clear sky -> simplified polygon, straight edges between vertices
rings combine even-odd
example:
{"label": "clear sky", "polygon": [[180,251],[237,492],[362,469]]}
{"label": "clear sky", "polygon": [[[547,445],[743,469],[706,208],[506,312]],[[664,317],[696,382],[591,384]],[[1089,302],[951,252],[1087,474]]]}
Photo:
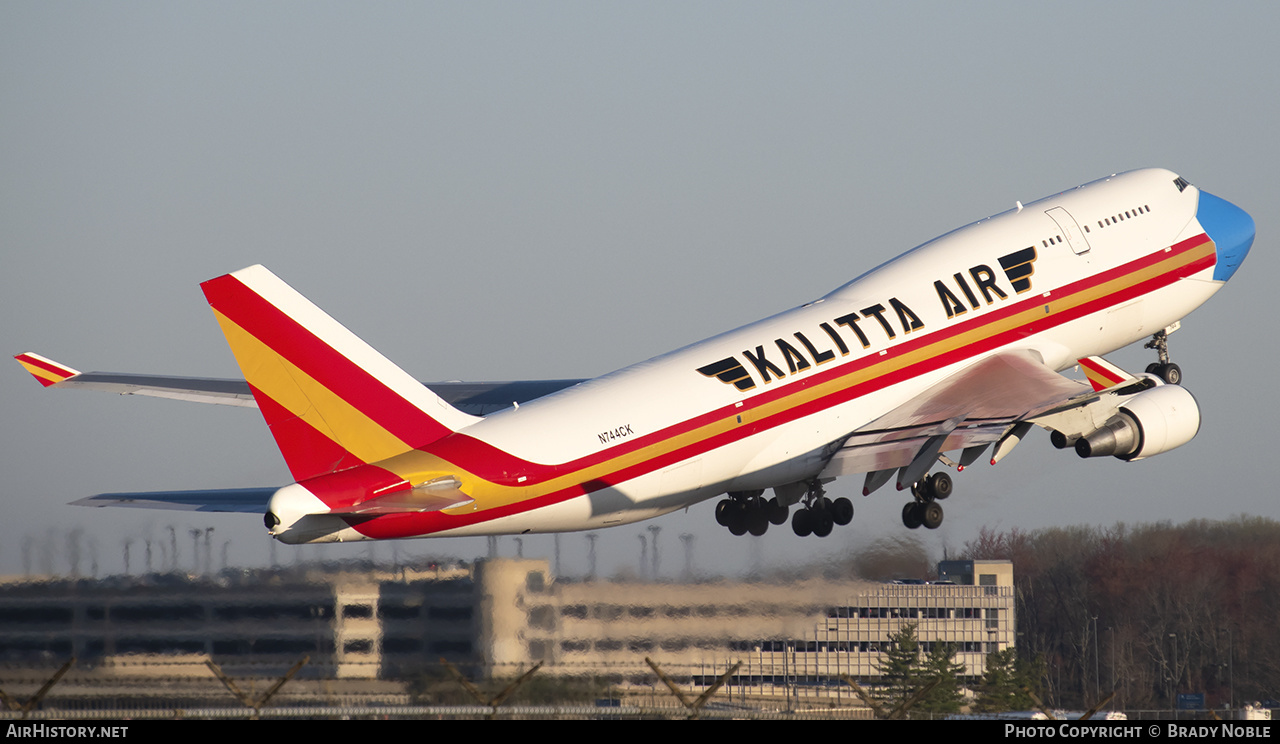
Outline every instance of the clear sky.
{"label": "clear sky", "polygon": [[[261,262],[419,379],[520,379],[595,376],[810,300],[906,249],[962,224],[1117,171],[1160,165],[1251,211],[1259,233],[1251,255],[1228,287],[1187,320],[1170,344],[1205,417],[1198,439],[1176,452],[1139,463],[1079,460],[1037,432],[997,467],[977,466],[959,475],[941,530],[915,533],[932,552],[958,548],[980,529],[1261,515],[1280,519],[1269,454],[1277,417],[1273,323],[1280,73],[1275,3],[619,3],[9,2],[0,4],[0,332],[7,355],[33,350],[80,369],[232,377],[239,372],[197,286],[202,280]],[[1,573],[54,569],[119,571],[127,539],[138,570],[144,538],[167,544],[170,524],[179,536],[179,565],[192,566],[191,529],[212,526],[215,564],[261,565],[273,550],[257,516],[70,508],[65,502],[103,491],[284,485],[290,478],[257,412],[86,392],[45,392],[13,361],[0,377]],[[857,477],[839,480],[829,491],[855,499],[856,521],[822,541],[775,528],[763,538],[733,538],[713,522],[711,502],[660,519],[663,574],[684,565],[678,535],[692,533],[697,567],[722,572],[840,554],[884,535],[901,535],[901,497],[887,489],[863,500]],[[274,549],[275,557],[480,555],[484,538]],[[602,571],[636,563],[645,523],[598,532]],[[587,540],[574,534],[560,538],[567,571],[583,569]],[[1139,372],[1153,357],[1138,345],[1111,358]],[[524,555],[551,554],[552,537],[526,537]]]}

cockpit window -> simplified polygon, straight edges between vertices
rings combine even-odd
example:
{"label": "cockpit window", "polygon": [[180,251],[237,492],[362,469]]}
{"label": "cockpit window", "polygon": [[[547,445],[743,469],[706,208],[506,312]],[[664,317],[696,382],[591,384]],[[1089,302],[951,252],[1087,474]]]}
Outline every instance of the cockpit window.
{"label": "cockpit window", "polygon": [[1179,192],[1183,192],[1187,187],[1191,185],[1185,178],[1178,176],[1174,181],[1175,186],[1178,188]]}

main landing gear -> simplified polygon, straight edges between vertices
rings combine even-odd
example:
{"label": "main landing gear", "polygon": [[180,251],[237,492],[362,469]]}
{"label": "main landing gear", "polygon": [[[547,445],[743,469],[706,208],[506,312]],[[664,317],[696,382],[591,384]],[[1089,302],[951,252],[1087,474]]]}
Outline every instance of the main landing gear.
{"label": "main landing gear", "polygon": [[835,525],[845,526],[851,522],[854,514],[854,509],[851,501],[843,496],[834,500],[826,498],[824,489],[819,481],[815,480],[809,483],[809,490],[804,498],[806,505],[797,511],[792,519],[792,529],[797,536],[804,537],[811,534],[820,537],[826,537],[831,533]]}
{"label": "main landing gear", "polygon": [[777,526],[785,524],[790,516],[793,530],[799,536],[815,535],[822,537],[828,536],[836,525],[848,525],[853,519],[854,507],[848,498],[827,499],[821,484],[816,479],[807,483],[808,489],[802,500],[804,504],[791,516],[789,505],[782,503],[777,496],[765,500],[762,490],[731,492],[715,506],[716,521],[735,535],[751,534],[759,537],[765,534],[770,524]]}
{"label": "main landing gear", "polygon": [[729,529],[732,534],[740,536],[749,532],[756,536],[764,535],[770,523],[780,525],[785,523],[788,516],[788,507],[780,503],[777,497],[766,500],[763,497],[763,490],[730,492],[727,498],[717,503],[715,513],[717,522]]}
{"label": "main landing gear", "polygon": [[1159,361],[1147,366],[1145,372],[1161,377],[1167,384],[1180,385],[1182,381],[1182,373],[1178,365],[1170,362],[1168,350],[1168,335],[1180,326],[1180,322],[1175,324],[1152,335],[1152,339],[1143,346],[1147,349],[1153,349],[1157,351]]}
{"label": "main landing gear", "polygon": [[915,500],[904,505],[902,512],[902,521],[907,528],[914,529],[924,526],[929,529],[937,529],[941,524],[944,517],[943,510],[938,501],[943,500],[950,496],[953,490],[952,478],[946,472],[939,472],[922,479],[912,486],[911,490]]}

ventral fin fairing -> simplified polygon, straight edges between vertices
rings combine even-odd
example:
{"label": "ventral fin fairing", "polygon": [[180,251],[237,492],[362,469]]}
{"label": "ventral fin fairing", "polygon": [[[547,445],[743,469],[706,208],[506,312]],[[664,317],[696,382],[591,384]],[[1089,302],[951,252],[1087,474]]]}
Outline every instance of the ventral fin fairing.
{"label": "ventral fin fairing", "polygon": [[[761,533],[790,519],[795,534],[824,536],[854,516],[849,498],[827,499],[824,485],[841,476],[861,474],[867,495],[892,482],[911,495],[901,514],[906,527],[937,527],[954,482],[939,464],[961,470],[984,457],[994,465],[1038,426],[1050,431],[1052,444],[1088,456],[1138,460],[1179,447],[1198,433],[1200,410],[1168,356],[1167,335],[1235,273],[1254,242],[1254,222],[1244,211],[1165,170],[1148,169],[1111,176],[961,228],[907,252],[811,303],[594,380],[420,384],[262,266],[249,267],[201,285],[245,378],[241,381],[77,371],[34,353],[19,354],[17,360],[46,387],[78,387],[259,408],[296,482],[277,488],[101,494],[75,504],[263,513],[270,534],[287,543],[582,530],[639,521],[721,495],[715,518],[736,534]],[[1101,356],[1147,337],[1159,358],[1142,374],[1130,374]],[[1059,374],[1078,366],[1087,383]]]}

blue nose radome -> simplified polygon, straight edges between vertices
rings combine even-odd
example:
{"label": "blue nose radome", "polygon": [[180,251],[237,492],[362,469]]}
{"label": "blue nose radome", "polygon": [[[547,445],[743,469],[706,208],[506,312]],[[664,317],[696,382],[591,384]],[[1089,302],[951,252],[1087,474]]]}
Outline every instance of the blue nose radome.
{"label": "blue nose radome", "polygon": [[1215,280],[1226,281],[1235,273],[1250,250],[1255,237],[1255,224],[1250,215],[1232,203],[1201,190],[1196,218],[1216,246],[1217,260],[1213,276]]}

